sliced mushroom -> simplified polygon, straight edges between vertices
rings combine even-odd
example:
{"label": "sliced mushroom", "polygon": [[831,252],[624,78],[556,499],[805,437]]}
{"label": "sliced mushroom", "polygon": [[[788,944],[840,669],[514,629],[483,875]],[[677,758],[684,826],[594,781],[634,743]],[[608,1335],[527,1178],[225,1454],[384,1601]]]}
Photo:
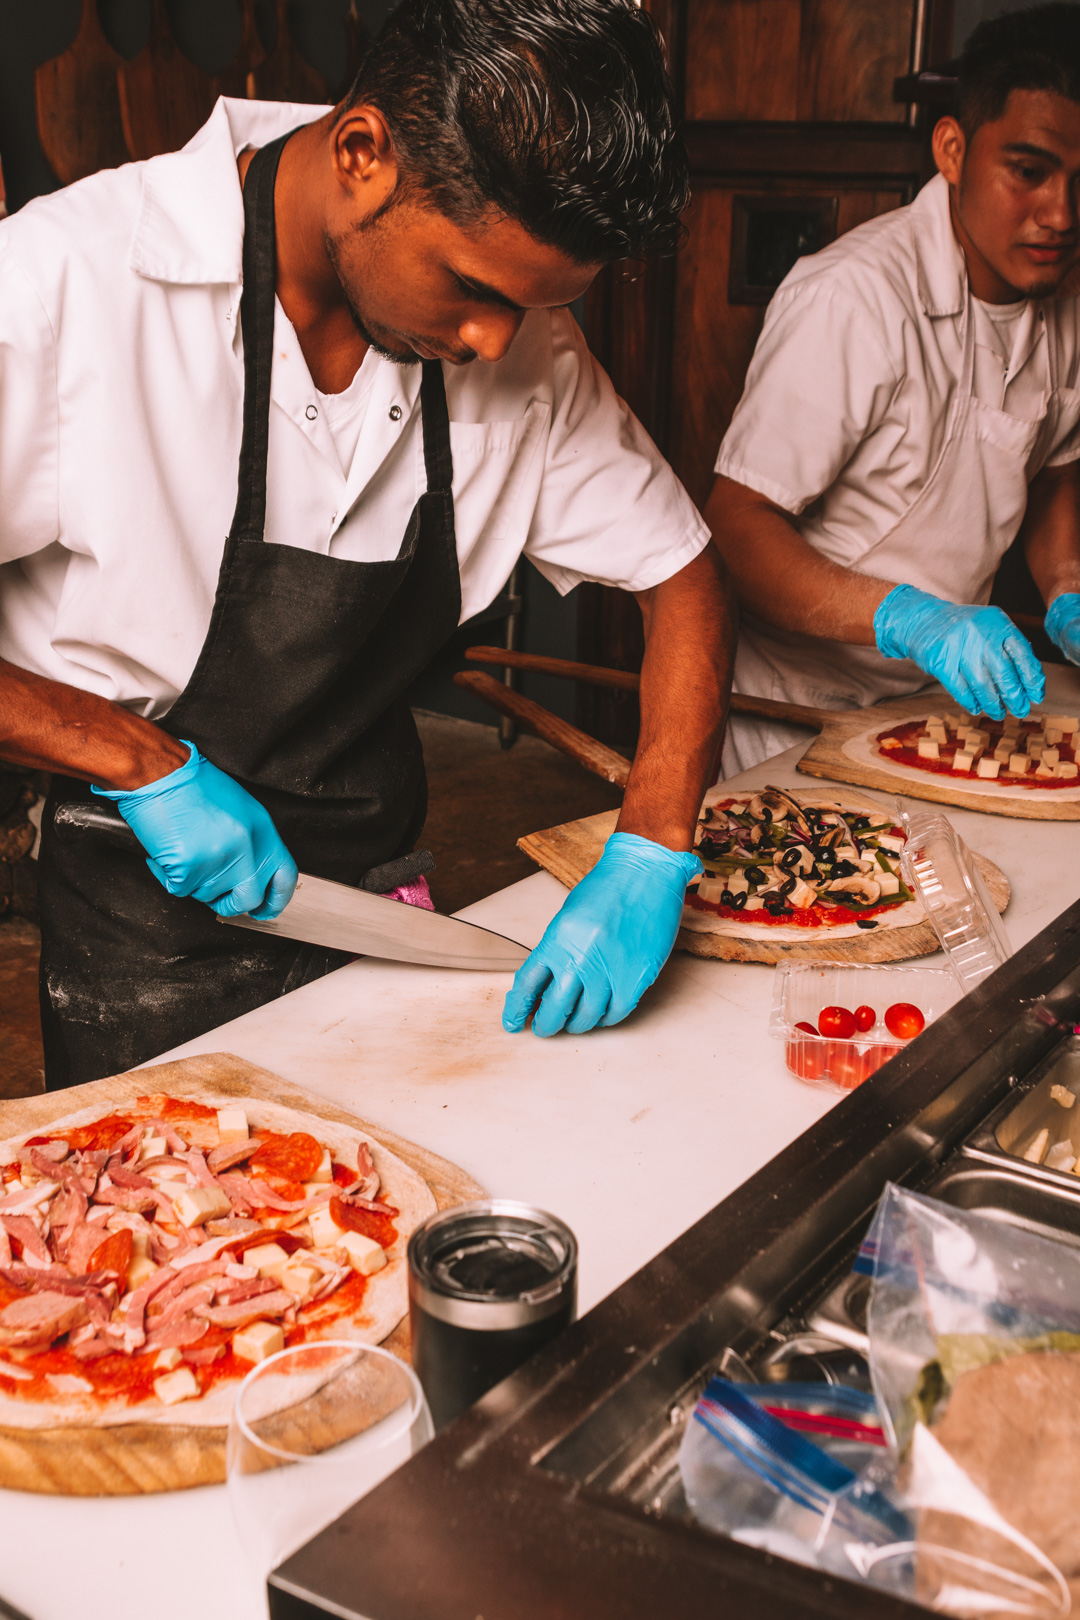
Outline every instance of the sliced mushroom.
{"label": "sliced mushroom", "polygon": [[859,905],[871,905],[880,898],[881,890],[879,883],[871,877],[861,874],[831,880],[825,887],[831,893],[848,895],[853,903]]}
{"label": "sliced mushroom", "polygon": [[761,794],[753,796],[747,808],[748,813],[760,822],[778,822],[786,820],[789,814],[789,806],[776,794],[768,789]]}
{"label": "sliced mushroom", "polygon": [[[802,837],[809,841],[812,834],[804,809],[788,792],[771,784],[766,787],[763,797],[771,808],[773,799],[785,805],[790,819]],[[774,811],[773,820],[783,819]]]}

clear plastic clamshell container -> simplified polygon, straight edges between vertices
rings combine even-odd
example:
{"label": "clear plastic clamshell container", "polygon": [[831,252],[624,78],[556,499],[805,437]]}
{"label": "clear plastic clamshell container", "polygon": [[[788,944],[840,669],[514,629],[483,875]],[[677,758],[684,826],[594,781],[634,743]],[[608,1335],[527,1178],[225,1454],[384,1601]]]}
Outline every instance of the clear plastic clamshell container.
{"label": "clear plastic clamshell container", "polygon": [[[869,965],[800,961],[778,964],[769,1034],[784,1041],[787,1067],[798,1078],[811,1085],[844,1092],[855,1089],[910,1043],[887,1029],[885,1013],[901,1003],[918,1008],[927,1026],[958,1000],[963,993],[952,971],[944,967]],[[823,1008],[845,1008],[851,1013],[865,1006],[874,1010],[875,1024],[850,1039],[827,1037],[798,1028],[802,1023],[816,1028]]]}
{"label": "clear plastic clamshell container", "polygon": [[958,983],[965,994],[1007,960],[1013,949],[992,899],[964,841],[942,813],[920,811],[910,814],[899,804],[900,817],[908,838],[900,857],[903,881],[920,899]]}

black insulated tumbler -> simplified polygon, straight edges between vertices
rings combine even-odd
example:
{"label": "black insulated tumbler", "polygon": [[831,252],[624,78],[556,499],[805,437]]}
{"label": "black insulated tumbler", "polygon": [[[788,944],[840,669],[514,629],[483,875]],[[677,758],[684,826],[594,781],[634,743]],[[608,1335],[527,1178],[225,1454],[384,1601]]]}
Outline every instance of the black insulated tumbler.
{"label": "black insulated tumbler", "polygon": [[408,1247],[412,1363],[426,1394],[436,1429],[442,1428],[568,1325],[576,1314],[577,1243],[571,1230],[553,1215],[527,1205],[502,1199],[470,1203],[433,1215],[414,1231]]}

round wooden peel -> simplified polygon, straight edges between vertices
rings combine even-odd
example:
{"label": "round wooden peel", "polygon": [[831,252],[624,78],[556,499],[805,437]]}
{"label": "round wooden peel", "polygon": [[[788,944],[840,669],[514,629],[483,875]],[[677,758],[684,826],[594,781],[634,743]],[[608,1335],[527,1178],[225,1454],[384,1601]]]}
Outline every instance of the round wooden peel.
{"label": "round wooden peel", "polygon": [[[143,1494],[224,1482],[226,1429],[197,1427],[179,1422],[167,1425],[132,1423],[99,1428],[65,1425],[47,1429],[23,1429],[0,1425],[0,1486],[42,1493],[86,1496]],[[109,1113],[149,1091],[181,1096],[212,1091],[222,1096],[274,1102],[308,1115],[361,1129],[403,1161],[427,1183],[439,1209],[487,1196],[483,1188],[454,1164],[381,1128],[373,1128],[353,1114],[231,1054],[209,1054],[126,1073],[74,1088],[4,1104],[3,1136],[46,1133],[53,1121],[91,1105]],[[409,1324],[407,1315],[382,1344],[407,1362],[410,1358]]]}

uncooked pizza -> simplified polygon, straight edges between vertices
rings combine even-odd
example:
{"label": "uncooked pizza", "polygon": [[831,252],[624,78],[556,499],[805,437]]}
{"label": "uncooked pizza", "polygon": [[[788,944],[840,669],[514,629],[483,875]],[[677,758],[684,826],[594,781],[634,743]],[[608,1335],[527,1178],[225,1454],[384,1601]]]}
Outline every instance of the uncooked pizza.
{"label": "uncooked pizza", "polygon": [[1062,714],[1032,715],[1023,720],[1009,715],[1002,722],[948,710],[921,718],[909,719],[875,735],[876,754],[893,766],[978,784],[994,784],[1001,790],[1025,792],[1033,790],[1076,790],[1080,782],[1080,718]]}
{"label": "uncooked pizza", "polygon": [[688,894],[684,926],[694,926],[695,915],[714,919],[738,936],[806,937],[806,930],[826,930],[836,937],[850,937],[882,927],[907,926],[923,920],[923,909],[902,880],[899,861],[906,834],[887,811],[868,802],[790,793],[774,786],[760,792],[716,797],[701,814],[695,846],[706,870]]}
{"label": "uncooked pizza", "polygon": [[392,1331],[406,1310],[405,1252],[409,1234],[436,1206],[424,1180],[363,1132],[272,1103],[155,1094],[106,1115],[87,1109],[55,1123],[46,1134],[0,1143],[0,1422],[10,1427],[151,1421],[222,1425],[237,1382],[258,1362],[286,1346],[329,1336],[376,1343]]}

